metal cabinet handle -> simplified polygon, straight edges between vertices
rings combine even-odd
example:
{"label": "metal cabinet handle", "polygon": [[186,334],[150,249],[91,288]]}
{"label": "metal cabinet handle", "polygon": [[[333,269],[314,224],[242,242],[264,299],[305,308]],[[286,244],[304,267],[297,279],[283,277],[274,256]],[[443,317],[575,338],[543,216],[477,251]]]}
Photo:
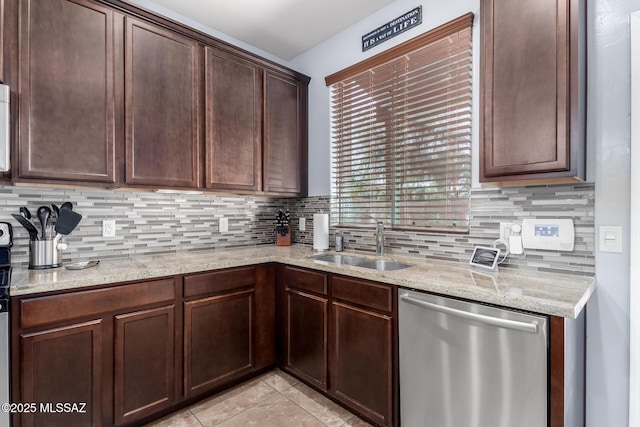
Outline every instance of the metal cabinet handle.
{"label": "metal cabinet handle", "polygon": [[493,317],[456,309],[416,299],[411,297],[406,294],[401,294],[400,299],[417,306],[447,314],[466,319],[473,320],[488,324],[505,328],[528,332],[536,334],[538,331],[538,323],[528,323]]}

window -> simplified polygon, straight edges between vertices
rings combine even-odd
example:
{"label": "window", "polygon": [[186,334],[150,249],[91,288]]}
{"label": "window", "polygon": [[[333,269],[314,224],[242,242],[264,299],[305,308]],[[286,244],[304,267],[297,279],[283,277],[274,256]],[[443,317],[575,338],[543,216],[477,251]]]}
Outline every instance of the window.
{"label": "window", "polygon": [[356,227],[372,223],[370,216],[382,221],[391,228],[449,232],[468,232],[471,177],[471,140],[472,60],[471,31],[473,14],[464,16],[326,78],[331,91],[332,115],[332,215],[338,226]]}

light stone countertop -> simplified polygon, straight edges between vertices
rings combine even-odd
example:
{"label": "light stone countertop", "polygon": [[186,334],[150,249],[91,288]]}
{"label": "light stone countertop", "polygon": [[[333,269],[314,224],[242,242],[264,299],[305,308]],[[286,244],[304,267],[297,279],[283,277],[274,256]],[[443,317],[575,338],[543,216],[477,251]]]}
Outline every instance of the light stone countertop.
{"label": "light stone countertop", "polygon": [[[103,260],[98,266],[82,270],[67,270],[63,267],[46,270],[13,269],[10,295],[15,296],[140,280],[270,262],[275,262],[391,284],[466,299],[545,314],[576,319],[595,290],[596,284],[593,277],[512,269],[503,269],[498,273],[490,274],[463,263],[390,255],[383,258],[411,264],[409,268],[393,271],[380,271],[359,267],[315,261],[312,257],[320,255],[306,245],[294,245],[287,247],[278,247],[273,244],[247,247],[202,250],[155,255],[146,255],[130,258]],[[354,255],[377,259],[373,255],[361,252],[345,251],[343,255]]]}

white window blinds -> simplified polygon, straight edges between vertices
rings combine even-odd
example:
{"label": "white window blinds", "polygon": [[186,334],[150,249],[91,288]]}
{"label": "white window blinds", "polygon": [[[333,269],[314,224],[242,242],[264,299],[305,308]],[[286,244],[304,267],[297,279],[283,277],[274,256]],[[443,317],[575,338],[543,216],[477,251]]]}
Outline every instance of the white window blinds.
{"label": "white window blinds", "polygon": [[332,209],[333,219],[340,226],[355,227],[371,223],[370,215],[392,228],[453,232],[468,232],[471,177],[471,137],[472,59],[471,32],[473,15],[468,14],[368,60],[328,77],[327,82],[331,89],[332,114],[333,158]]}

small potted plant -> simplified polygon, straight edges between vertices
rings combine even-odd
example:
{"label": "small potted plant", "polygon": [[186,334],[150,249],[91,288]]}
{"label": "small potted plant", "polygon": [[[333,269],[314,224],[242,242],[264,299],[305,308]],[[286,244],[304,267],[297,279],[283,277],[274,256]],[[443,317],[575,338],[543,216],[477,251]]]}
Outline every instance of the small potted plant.
{"label": "small potted plant", "polygon": [[290,218],[290,213],[287,209],[285,213],[280,209],[277,214],[276,219],[276,242],[277,246],[291,246]]}

